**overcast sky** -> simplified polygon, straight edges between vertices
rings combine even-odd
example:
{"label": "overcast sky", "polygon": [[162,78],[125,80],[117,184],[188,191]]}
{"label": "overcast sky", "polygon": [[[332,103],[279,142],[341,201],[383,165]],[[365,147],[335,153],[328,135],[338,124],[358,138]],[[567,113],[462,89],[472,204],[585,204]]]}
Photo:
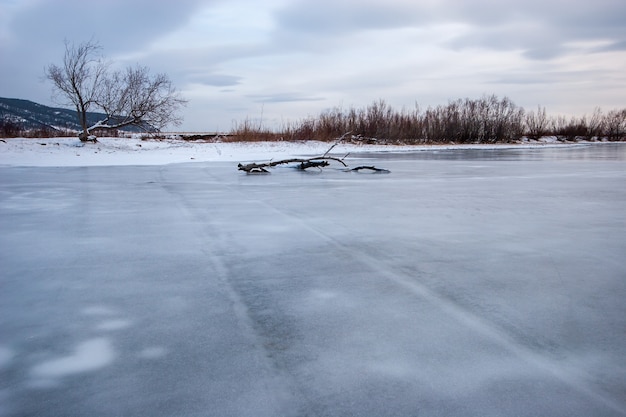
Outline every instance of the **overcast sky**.
{"label": "overcast sky", "polygon": [[189,102],[184,112],[185,123],[176,130],[197,131],[229,130],[237,121],[262,119],[269,127],[295,121],[333,107],[361,107],[382,98],[397,109],[434,106],[459,98],[478,98],[485,94],[505,95],[528,110],[542,104],[550,114],[590,114],[597,105],[606,110],[626,107],[626,0],[178,0],[0,0],[0,96],[27,99],[53,106],[51,85],[42,79],[46,64],[61,63],[65,40],[78,43],[94,38],[100,43],[107,58],[122,66],[144,64],[154,73],[166,72]]}

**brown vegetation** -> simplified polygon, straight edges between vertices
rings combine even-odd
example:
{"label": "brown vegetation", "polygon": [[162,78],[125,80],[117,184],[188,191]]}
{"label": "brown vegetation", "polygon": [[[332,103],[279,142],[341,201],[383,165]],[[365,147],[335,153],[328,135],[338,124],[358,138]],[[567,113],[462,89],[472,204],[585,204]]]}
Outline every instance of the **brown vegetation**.
{"label": "brown vegetation", "polygon": [[[24,128],[21,123],[16,122],[9,120],[4,120],[0,119],[0,137],[7,138],[15,137],[32,138],[72,137],[76,136],[78,132],[74,130],[68,129],[54,128],[47,126],[31,129]],[[94,133],[98,135],[105,135],[111,137],[120,137],[126,134],[125,132],[115,129],[116,130],[95,130]]]}
{"label": "brown vegetation", "polygon": [[597,108],[591,116],[568,118],[561,116],[548,116],[545,108],[538,107],[536,111],[527,112],[506,97],[501,99],[492,95],[476,99],[460,99],[421,111],[418,106],[412,110],[395,110],[383,100],[379,100],[364,108],[346,110],[338,107],[321,112],[317,117],[310,117],[283,127],[276,131],[248,121],[236,126],[229,134],[229,141],[290,140],[308,140],[331,141],[347,132],[351,132],[351,140],[369,143],[389,144],[478,143],[502,143],[518,141],[525,137],[534,141],[547,136],[553,136],[562,141],[587,140],[608,140],[617,141],[626,139],[626,109],[604,113]]}

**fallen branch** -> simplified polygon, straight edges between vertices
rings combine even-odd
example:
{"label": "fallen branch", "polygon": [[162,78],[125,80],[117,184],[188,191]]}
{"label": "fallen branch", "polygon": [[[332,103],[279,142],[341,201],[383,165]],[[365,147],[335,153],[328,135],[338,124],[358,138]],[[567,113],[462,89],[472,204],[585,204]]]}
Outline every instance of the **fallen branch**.
{"label": "fallen branch", "polygon": [[364,169],[370,170],[379,173],[390,173],[390,171],[386,169],[377,168],[374,166],[360,166],[347,170],[350,171],[355,171],[357,172]]}
{"label": "fallen branch", "polygon": [[301,162],[299,166],[298,165],[298,169],[303,170],[314,167],[319,168],[324,167],[329,165],[329,162],[325,160],[320,160],[322,161],[311,161]]}
{"label": "fallen branch", "polygon": [[244,165],[240,163],[238,165],[238,169],[249,173],[269,172],[265,168],[273,167],[279,165],[293,163],[299,163],[298,169],[304,170],[313,167],[323,167],[329,165],[329,160],[340,162],[345,168],[347,165],[342,159],[328,156],[319,156],[305,159],[299,158],[294,158],[263,163],[250,163]]}
{"label": "fallen branch", "polygon": [[268,166],[267,164],[260,164],[252,163],[244,165],[243,166],[240,162],[238,165],[238,169],[246,172],[250,174],[255,173],[268,173],[270,172],[264,168]]}
{"label": "fallen branch", "polygon": [[361,166],[351,169],[350,170],[344,160],[348,155],[348,154],[341,158],[333,157],[328,155],[332,149],[345,139],[346,136],[350,134],[350,131],[339,137],[336,141],[323,155],[310,158],[293,158],[262,163],[258,163],[238,164],[238,170],[244,171],[249,174],[268,173],[270,172],[266,169],[280,165],[294,163],[299,163],[299,165],[295,167],[300,170],[305,170],[309,168],[318,168],[320,169],[329,165],[329,161],[335,161],[340,163],[347,168],[346,171],[357,171],[364,169],[372,170],[377,173],[389,173],[390,171],[372,166]]}

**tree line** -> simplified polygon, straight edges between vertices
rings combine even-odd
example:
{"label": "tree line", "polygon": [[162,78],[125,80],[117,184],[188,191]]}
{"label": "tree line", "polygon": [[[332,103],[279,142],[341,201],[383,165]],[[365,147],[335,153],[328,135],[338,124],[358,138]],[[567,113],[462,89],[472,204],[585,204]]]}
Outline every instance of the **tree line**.
{"label": "tree line", "polygon": [[[236,141],[288,140],[292,141],[303,140],[331,141],[349,132],[352,140],[385,144],[401,143],[407,144],[454,143],[462,144],[479,143],[485,144],[515,142],[525,137],[531,140],[552,136],[561,141],[594,140],[626,141],[626,108],[605,112],[597,107],[592,114],[575,117],[552,116],[541,106],[529,111],[514,104],[509,98],[491,95],[476,99],[464,98],[422,110],[417,106],[411,110],[396,110],[384,100],[380,99],[365,107],[345,109],[338,107],[323,111],[317,116],[286,124],[278,129],[271,129],[247,119],[237,124],[225,135],[223,140]],[[8,120],[0,120],[0,135],[4,137],[20,136],[27,137],[71,135],[68,131],[41,131],[33,132],[20,128],[19,124]],[[118,135],[117,131],[109,130],[108,135]]]}
{"label": "tree line", "polygon": [[279,138],[286,140],[315,140],[328,141],[350,132],[353,139],[381,143],[425,144],[432,143],[502,143],[519,141],[524,137],[535,140],[548,136],[553,136],[562,141],[591,140],[604,140],[617,141],[626,140],[626,108],[604,112],[598,108],[590,116],[570,117],[548,115],[545,108],[540,106],[535,110],[528,111],[514,104],[509,98],[491,95],[476,99],[467,98],[451,101],[447,104],[428,108],[422,111],[418,106],[412,110],[397,110],[381,99],[363,108],[353,108],[345,109],[338,107],[321,112],[317,117],[311,117],[287,125],[276,131],[266,129],[247,120],[233,128],[232,135],[238,140],[271,140]]}

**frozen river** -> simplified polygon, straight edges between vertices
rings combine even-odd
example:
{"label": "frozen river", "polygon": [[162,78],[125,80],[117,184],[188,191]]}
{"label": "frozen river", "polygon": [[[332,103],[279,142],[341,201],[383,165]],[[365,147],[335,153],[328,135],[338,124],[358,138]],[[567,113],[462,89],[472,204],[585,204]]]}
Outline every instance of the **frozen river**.
{"label": "frozen river", "polygon": [[236,170],[236,164],[222,162],[143,166],[42,168],[0,167],[0,416],[569,416],[626,416],[626,144],[609,144],[556,149],[456,150],[352,156],[351,165],[374,165],[391,170],[391,174],[347,173],[334,168],[308,172],[276,167],[271,175],[246,175]]}

